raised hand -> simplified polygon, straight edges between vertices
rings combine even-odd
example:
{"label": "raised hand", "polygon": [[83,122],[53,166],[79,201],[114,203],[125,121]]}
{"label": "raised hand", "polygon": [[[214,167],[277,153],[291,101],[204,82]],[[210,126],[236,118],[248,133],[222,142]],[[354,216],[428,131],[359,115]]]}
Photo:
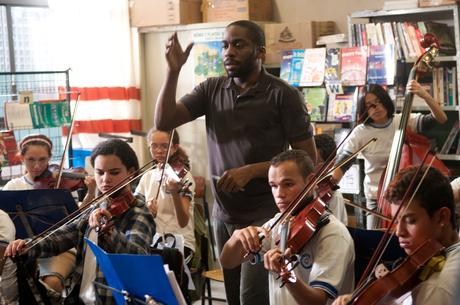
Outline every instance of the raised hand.
{"label": "raised hand", "polygon": [[169,71],[174,73],[178,73],[187,60],[189,56],[191,50],[193,46],[193,43],[191,43],[187,46],[185,50],[183,50],[177,36],[177,31],[168,39],[166,46],[166,54],[165,54],[168,65]]}

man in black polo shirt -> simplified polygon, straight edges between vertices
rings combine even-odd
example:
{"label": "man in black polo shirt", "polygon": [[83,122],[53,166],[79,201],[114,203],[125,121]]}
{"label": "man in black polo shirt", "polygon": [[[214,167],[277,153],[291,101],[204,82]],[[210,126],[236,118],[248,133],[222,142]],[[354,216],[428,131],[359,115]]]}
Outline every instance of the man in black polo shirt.
{"label": "man in black polo shirt", "polygon": [[[299,91],[278,78],[267,73],[262,67],[262,62],[265,56],[265,38],[262,29],[251,21],[236,21],[227,26],[222,44],[225,70],[228,76],[208,79],[199,85],[190,93],[182,97],[177,105],[175,98],[179,74],[191,51],[192,43],[183,51],[175,32],[169,39],[166,48],[166,58],[168,65],[166,80],[158,97],[154,119],[157,129],[170,130],[205,114],[210,170],[212,181],[212,189],[215,199],[213,211],[214,227],[219,252],[234,230],[251,225],[259,226],[276,214],[276,208],[267,179],[270,158],[290,147],[304,150],[316,161],[316,150],[308,114]],[[224,271],[225,286],[228,304],[233,305],[241,304],[245,305],[268,304],[268,278],[262,264],[252,265],[245,263],[241,267]]]}

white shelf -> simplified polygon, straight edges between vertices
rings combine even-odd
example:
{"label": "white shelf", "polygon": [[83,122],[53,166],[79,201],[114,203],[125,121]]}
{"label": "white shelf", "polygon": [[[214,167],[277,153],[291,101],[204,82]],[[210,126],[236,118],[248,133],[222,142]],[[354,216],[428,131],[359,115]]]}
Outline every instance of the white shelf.
{"label": "white shelf", "polygon": [[352,18],[373,18],[377,17],[400,16],[404,16],[418,14],[430,14],[430,15],[438,13],[446,12],[450,12],[456,9],[458,7],[455,5],[451,5],[447,6],[440,6],[436,7],[418,8],[409,9],[393,10],[389,11],[381,10],[373,11],[371,10],[355,12],[349,15]]}

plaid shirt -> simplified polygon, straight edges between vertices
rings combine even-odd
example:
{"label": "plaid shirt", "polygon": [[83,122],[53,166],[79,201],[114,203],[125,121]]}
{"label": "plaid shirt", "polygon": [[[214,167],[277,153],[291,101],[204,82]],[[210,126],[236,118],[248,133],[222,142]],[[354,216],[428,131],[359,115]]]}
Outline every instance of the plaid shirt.
{"label": "plaid shirt", "polygon": [[[98,246],[110,253],[118,253],[145,254],[149,254],[149,247],[152,237],[155,233],[155,225],[154,220],[146,206],[144,201],[137,198],[137,203],[123,214],[113,220],[114,225],[110,234],[102,234],[98,236]],[[67,225],[61,228],[48,238],[34,247],[28,252],[29,256],[36,257],[49,257],[57,255],[66,251],[74,247],[77,249],[76,262],[76,267],[72,275],[70,295],[65,300],[65,305],[78,304],[82,304],[79,298],[79,294],[82,277],[86,245],[83,238],[89,235],[88,219],[90,214],[89,212],[82,217]],[[112,295],[111,291],[96,287],[96,292],[97,304],[115,304],[115,300]],[[98,265],[95,281],[106,284],[105,278]]]}

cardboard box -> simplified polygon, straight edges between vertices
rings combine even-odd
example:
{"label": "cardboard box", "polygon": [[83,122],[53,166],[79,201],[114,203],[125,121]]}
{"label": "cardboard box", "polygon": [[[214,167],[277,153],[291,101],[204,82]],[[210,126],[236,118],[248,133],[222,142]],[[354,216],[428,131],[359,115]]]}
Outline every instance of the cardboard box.
{"label": "cardboard box", "polygon": [[205,22],[233,21],[240,20],[267,21],[272,21],[272,0],[203,0],[202,4],[203,20]]}
{"label": "cardboard box", "polygon": [[202,22],[201,7],[201,0],[132,0],[130,9],[131,27],[140,27],[151,26],[168,25],[183,24],[198,23]]}
{"label": "cardboard box", "polygon": [[293,23],[264,24],[264,28],[266,41],[266,48],[267,52],[265,62],[267,64],[280,64],[282,56],[281,54],[284,50],[312,48],[316,47],[316,41],[319,36],[330,35],[336,33],[336,27],[335,22],[331,21],[305,21],[307,22]]}
{"label": "cardboard box", "polygon": [[435,6],[452,5],[458,3],[458,1],[454,0],[419,0],[419,7],[431,7]]}

